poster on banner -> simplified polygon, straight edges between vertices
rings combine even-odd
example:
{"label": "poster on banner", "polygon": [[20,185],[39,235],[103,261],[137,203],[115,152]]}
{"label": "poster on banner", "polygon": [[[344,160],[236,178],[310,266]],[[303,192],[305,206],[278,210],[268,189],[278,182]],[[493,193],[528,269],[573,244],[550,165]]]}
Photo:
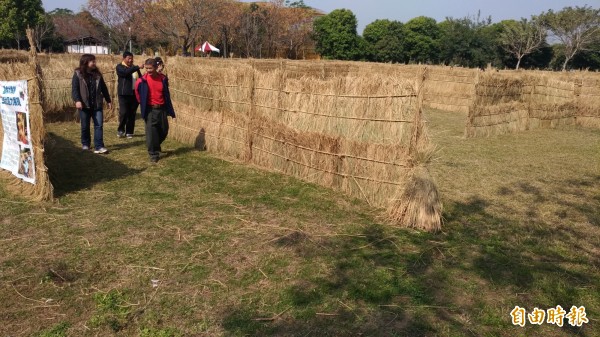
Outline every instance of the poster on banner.
{"label": "poster on banner", "polygon": [[32,144],[31,139],[31,133],[29,113],[29,100],[27,86],[27,81],[0,81],[0,110],[2,126],[4,133],[2,152],[0,158],[0,168],[9,171],[18,178],[30,183],[35,184],[35,169]]}

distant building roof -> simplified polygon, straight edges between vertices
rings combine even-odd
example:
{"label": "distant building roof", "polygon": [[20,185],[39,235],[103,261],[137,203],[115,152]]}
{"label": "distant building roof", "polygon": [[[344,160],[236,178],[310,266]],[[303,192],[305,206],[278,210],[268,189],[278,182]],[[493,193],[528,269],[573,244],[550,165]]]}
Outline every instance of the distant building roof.
{"label": "distant building roof", "polygon": [[64,40],[64,44],[81,44],[79,43],[86,44],[91,44],[95,45],[97,44],[101,44],[104,42],[92,36],[81,36],[83,37],[73,38],[68,40]]}

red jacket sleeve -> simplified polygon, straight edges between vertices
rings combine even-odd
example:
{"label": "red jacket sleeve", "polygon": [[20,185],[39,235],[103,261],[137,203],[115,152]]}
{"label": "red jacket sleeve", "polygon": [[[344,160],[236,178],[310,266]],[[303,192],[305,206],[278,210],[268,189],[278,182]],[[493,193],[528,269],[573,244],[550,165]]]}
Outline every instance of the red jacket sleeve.
{"label": "red jacket sleeve", "polygon": [[142,81],[141,78],[138,78],[135,85],[135,95],[138,102],[139,103],[141,103],[141,100],[140,95],[138,89],[139,85],[141,82]]}

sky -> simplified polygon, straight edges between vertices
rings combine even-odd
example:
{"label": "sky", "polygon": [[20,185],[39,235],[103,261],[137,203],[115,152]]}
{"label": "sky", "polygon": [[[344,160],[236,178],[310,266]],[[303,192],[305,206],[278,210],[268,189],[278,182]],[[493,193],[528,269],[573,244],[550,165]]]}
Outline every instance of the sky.
{"label": "sky", "polygon": [[[358,18],[359,23],[358,32],[362,33],[365,26],[376,19],[390,19],[405,22],[417,16],[429,16],[441,22],[447,17],[461,18],[467,16],[475,16],[480,10],[482,19],[491,16],[493,21],[496,22],[507,19],[518,19],[538,14],[549,9],[559,10],[567,6],[578,6],[589,5],[595,8],[600,8],[600,0],[502,0],[498,1],[482,0],[320,0],[304,0],[307,5],[321,10],[327,13],[335,9],[344,8],[352,10]],[[87,0],[42,0],[47,11],[58,7],[71,9],[78,12]]]}

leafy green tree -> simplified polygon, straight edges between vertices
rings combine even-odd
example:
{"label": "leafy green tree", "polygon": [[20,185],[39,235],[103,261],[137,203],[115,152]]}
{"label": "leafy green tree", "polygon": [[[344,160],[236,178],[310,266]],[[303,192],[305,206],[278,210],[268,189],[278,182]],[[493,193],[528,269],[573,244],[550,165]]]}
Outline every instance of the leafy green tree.
{"label": "leafy green tree", "polygon": [[305,4],[304,0],[293,1],[291,0],[285,0],[285,3],[284,3],[286,7],[295,8],[302,8],[307,9],[311,8],[311,7]]}
{"label": "leafy green tree", "polygon": [[490,16],[482,21],[478,15],[476,18],[467,17],[458,19],[452,18],[448,18],[438,25],[441,31],[440,48],[440,55],[441,61],[445,64],[452,64],[470,67],[484,67],[489,63],[500,66],[501,62],[497,40],[499,28],[496,24],[492,24]]}
{"label": "leafy green tree", "polygon": [[407,57],[411,62],[434,63],[439,61],[440,42],[441,32],[435,19],[422,16],[410,20],[403,26],[404,36],[404,44]]}
{"label": "leafy green tree", "polygon": [[324,58],[343,60],[358,60],[364,58],[365,54],[365,44],[361,37],[357,36],[357,20],[355,15],[350,10],[344,9],[338,9],[333,11],[329,14],[318,18],[314,21],[314,37],[316,44],[316,51],[321,54]]}
{"label": "leafy green tree", "polygon": [[4,44],[11,40],[17,41],[16,42],[18,49],[20,49],[20,42],[25,36],[25,32],[28,27],[33,28],[42,20],[45,13],[43,7],[41,0],[0,0],[0,13],[2,13],[0,20],[0,41],[4,41]]}
{"label": "leafy green tree", "polygon": [[60,15],[67,15],[72,16],[76,14],[71,10],[66,8],[57,8],[53,10],[47,13],[47,14],[51,16]]}
{"label": "leafy green tree", "polygon": [[366,27],[363,33],[363,37],[369,46],[373,56],[372,60],[379,62],[405,62],[406,56],[404,52],[403,29],[403,25],[400,21],[381,20],[377,20],[366,26]]}
{"label": "leafy green tree", "polygon": [[564,58],[562,66],[562,70],[566,70],[568,63],[578,54],[583,51],[590,50],[593,45],[600,39],[600,10],[587,6],[566,7],[557,12],[550,10],[542,14],[540,18],[547,29],[551,31],[555,38],[561,42],[561,51]]}

